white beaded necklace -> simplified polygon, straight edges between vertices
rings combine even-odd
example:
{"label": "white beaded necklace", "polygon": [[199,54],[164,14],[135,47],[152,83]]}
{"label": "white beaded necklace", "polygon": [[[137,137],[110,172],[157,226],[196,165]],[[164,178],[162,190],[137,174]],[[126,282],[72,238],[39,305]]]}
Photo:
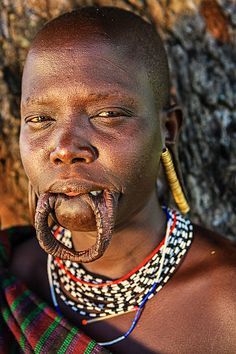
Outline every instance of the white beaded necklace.
{"label": "white beaded necklace", "polygon": [[[101,277],[87,272],[82,265],[68,261],[64,261],[48,256],[48,275],[52,298],[54,305],[58,312],[60,311],[56,298],[56,292],[65,304],[69,306],[73,311],[77,311],[86,318],[82,323],[85,324],[123,314],[132,311],[137,311],[135,318],[129,330],[122,336],[112,341],[101,343],[103,345],[111,345],[125,338],[131,333],[135,326],[146,302],[153,296],[160,291],[170,278],[179,263],[191,244],[193,234],[193,230],[191,222],[183,218],[181,214],[170,209],[166,209],[168,219],[166,233],[164,240],[141,265],[124,277],[115,281],[109,280],[105,280]],[[57,234],[57,238],[68,247],[72,247],[71,236],[68,230],[60,229]],[[63,290],[63,287],[70,295],[69,299]]]}

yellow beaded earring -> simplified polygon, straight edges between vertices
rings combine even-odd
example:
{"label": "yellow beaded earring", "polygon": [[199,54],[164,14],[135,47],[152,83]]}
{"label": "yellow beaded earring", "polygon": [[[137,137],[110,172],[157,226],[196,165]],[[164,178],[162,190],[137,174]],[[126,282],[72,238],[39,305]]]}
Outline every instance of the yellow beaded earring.
{"label": "yellow beaded earring", "polygon": [[190,208],[186,199],[182,188],[175,170],[174,164],[172,160],[171,154],[168,149],[169,148],[165,148],[161,155],[161,159],[168,182],[170,188],[174,199],[181,213],[186,214],[190,209]]}

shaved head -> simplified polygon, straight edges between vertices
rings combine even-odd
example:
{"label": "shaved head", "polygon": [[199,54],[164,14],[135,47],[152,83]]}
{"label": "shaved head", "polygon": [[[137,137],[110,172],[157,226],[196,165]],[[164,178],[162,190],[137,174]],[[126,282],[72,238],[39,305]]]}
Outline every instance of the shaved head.
{"label": "shaved head", "polygon": [[145,69],[146,74],[151,85],[155,102],[158,108],[162,108],[168,105],[169,101],[169,72],[167,58],[163,44],[160,37],[153,26],[136,15],[132,13],[118,8],[110,7],[85,7],[62,15],[47,23],[37,34],[32,44],[29,54],[39,50],[58,49],[68,47],[72,48],[78,44],[84,48],[96,41],[110,45],[117,51],[117,55],[123,55],[136,62],[140,65],[140,69]]}

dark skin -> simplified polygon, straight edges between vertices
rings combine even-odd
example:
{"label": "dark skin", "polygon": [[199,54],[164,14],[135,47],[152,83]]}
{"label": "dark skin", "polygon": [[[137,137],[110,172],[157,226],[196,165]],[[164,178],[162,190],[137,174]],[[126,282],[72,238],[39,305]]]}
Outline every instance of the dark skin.
{"label": "dark skin", "polygon": [[[152,251],[165,235],[166,220],[156,196],[155,182],[158,174],[160,157],[163,148],[177,141],[180,120],[177,110],[165,115],[158,107],[145,71],[139,60],[132,60],[116,47],[98,37],[93,41],[89,36],[90,29],[86,28],[86,44],[68,42],[63,36],[63,28],[58,26],[57,37],[61,37],[60,49],[36,44],[28,57],[23,77],[22,106],[21,155],[26,172],[37,194],[46,192],[56,185],[80,184],[85,190],[95,185],[113,188],[121,194],[118,207],[115,229],[110,246],[101,258],[85,265],[88,270],[114,279],[125,274],[135,267]],[[235,304],[235,247],[215,234],[199,227],[195,226],[192,246],[171,280],[157,295],[149,301],[135,330],[126,340],[110,348],[114,353],[236,353],[235,328],[236,313]],[[46,256],[34,238],[19,246],[15,251],[11,266],[12,272],[27,283],[29,287],[51,304],[46,271]],[[93,212],[77,197],[71,196],[69,201],[61,204],[57,211],[57,218],[63,226],[71,230],[75,249],[82,249],[92,246],[96,237],[96,232]],[[81,328],[99,342],[109,340],[126,332],[133,319],[133,314],[127,314]],[[59,301],[60,307],[65,317],[80,328],[82,319]],[[47,31],[44,35],[45,44],[49,39],[53,43],[54,32]]]}
{"label": "dark skin", "polygon": [[[155,184],[161,152],[164,145],[162,136],[167,133],[164,128],[160,130],[161,124],[152,99],[151,90],[145,78],[136,74],[140,69],[136,63],[129,63],[128,58],[117,59],[117,52],[105,44],[101,53],[102,43],[93,43],[84,50],[79,50],[74,61],[74,53],[67,49],[49,50],[49,54],[36,47],[28,58],[24,73],[22,101],[22,126],[20,142],[22,158],[25,170],[38,194],[49,191],[54,191],[55,186],[63,184],[68,188],[77,184],[90,191],[90,186],[106,187],[117,190],[122,196],[119,203],[116,221],[116,229],[111,246],[100,260],[87,265],[88,269],[100,273],[99,265],[112,273],[105,276],[118,277],[132,269],[132,256],[139,262],[162,240],[165,228],[165,218],[156,198]],[[88,206],[75,197],[71,197],[69,201],[61,204],[56,212],[59,222],[65,227],[73,231],[73,241],[75,249],[84,249],[93,244],[96,237],[94,214]],[[138,243],[146,243],[141,252],[137,244],[137,230],[139,234]],[[116,258],[116,273],[110,266]],[[67,78],[61,77],[66,64]],[[51,66],[54,66],[54,76],[51,75]],[[40,98],[48,92],[45,101]],[[124,249],[123,245],[129,243],[129,247]],[[101,54],[97,55],[97,45]],[[38,97],[38,102],[34,101],[33,97]],[[40,115],[43,123],[38,123]],[[130,74],[127,73],[126,67],[129,67]],[[32,153],[35,157],[32,165]],[[146,234],[150,234],[147,242]],[[98,58],[94,64],[94,57]],[[72,162],[77,158],[77,163]],[[135,80],[130,78],[137,76]],[[49,61],[47,66],[47,56]]]}

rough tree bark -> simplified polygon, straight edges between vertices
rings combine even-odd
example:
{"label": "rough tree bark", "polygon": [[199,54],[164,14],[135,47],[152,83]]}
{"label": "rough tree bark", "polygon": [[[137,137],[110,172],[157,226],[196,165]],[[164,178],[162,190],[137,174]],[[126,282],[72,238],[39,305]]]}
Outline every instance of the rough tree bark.
{"label": "rough tree bark", "polygon": [[128,9],[140,14],[152,21],[160,31],[169,54],[172,77],[172,91],[184,108],[185,123],[181,134],[180,153],[181,165],[186,186],[191,202],[193,220],[206,225],[232,238],[236,235],[236,218],[235,214],[236,202],[235,188],[236,184],[236,114],[235,110],[236,94],[236,72],[235,68],[236,50],[236,4],[234,0],[115,0],[84,1],[62,0],[55,1],[43,0],[2,0],[0,16],[0,79],[0,198],[0,218],[3,227],[28,222],[27,195],[27,182],[20,161],[18,145],[18,138],[20,122],[19,113],[20,80],[22,67],[30,41],[38,29],[48,20],[62,13],[82,5],[112,5]]}

